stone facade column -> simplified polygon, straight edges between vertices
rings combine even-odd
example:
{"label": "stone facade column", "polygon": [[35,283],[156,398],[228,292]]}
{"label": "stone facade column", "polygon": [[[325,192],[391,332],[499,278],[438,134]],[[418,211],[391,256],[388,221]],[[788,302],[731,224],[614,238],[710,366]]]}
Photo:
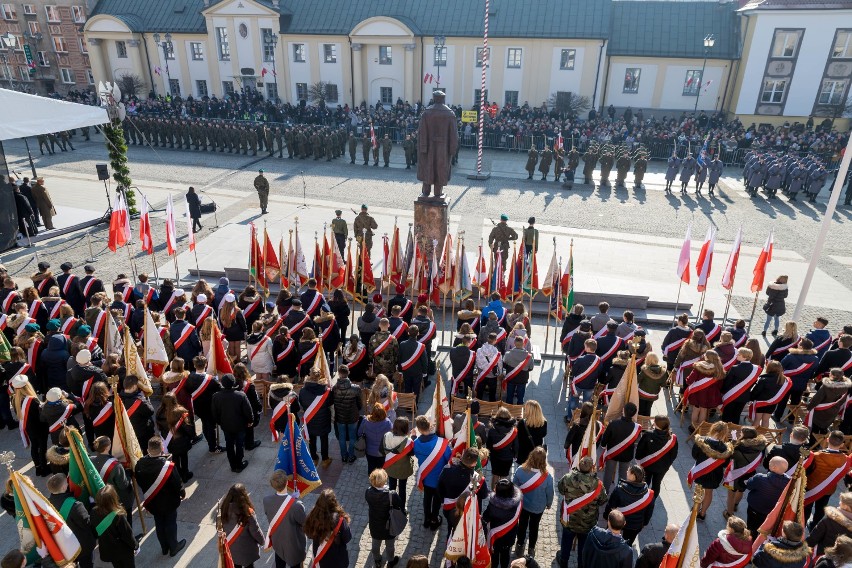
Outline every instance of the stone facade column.
{"label": "stone facade column", "polygon": [[353,76],[352,80],[353,88],[353,108],[358,106],[364,98],[364,86],[363,63],[362,54],[363,44],[357,43],[351,44],[353,63]]}
{"label": "stone facade column", "polygon": [[107,60],[103,50],[104,50],[103,40],[96,38],[87,38],[90,63],[96,86],[101,82],[112,81],[111,71],[107,67]]}
{"label": "stone facade column", "polygon": [[136,39],[127,40],[127,46],[129,50],[132,50],[132,56],[134,64],[134,69],[136,69],[139,76],[147,87],[145,94],[147,97],[147,91],[150,91],[151,87],[150,82],[150,76],[148,72],[148,66],[143,51],[142,41]]}
{"label": "stone facade column", "polygon": [[403,99],[412,104],[415,102],[414,98],[415,88],[415,78],[414,54],[416,44],[405,44],[404,69],[404,94]]}

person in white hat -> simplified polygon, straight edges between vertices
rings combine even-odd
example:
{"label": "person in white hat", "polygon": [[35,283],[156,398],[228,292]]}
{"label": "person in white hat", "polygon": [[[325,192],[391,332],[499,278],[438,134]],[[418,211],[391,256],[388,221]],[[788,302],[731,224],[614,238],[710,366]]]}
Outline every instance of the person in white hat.
{"label": "person in white hat", "polygon": [[14,391],[13,405],[20,424],[19,430],[22,442],[25,448],[29,447],[37,475],[41,477],[51,474],[50,468],[47,463],[46,454],[48,443],[48,426],[40,420],[40,412],[41,404],[34,389],[26,375],[17,375],[11,379],[10,383]]}
{"label": "person in white hat", "polygon": [[55,445],[59,443],[59,436],[64,426],[73,427],[79,429],[79,425],[74,415],[80,412],[82,409],[71,403],[60,388],[54,387],[48,390],[45,396],[45,403],[41,406],[40,413],[40,418],[42,422],[46,424],[49,430],[51,442]]}
{"label": "person in white hat", "polygon": [[208,299],[207,294],[201,293],[197,295],[188,319],[196,328],[200,328],[207,317],[215,317],[216,314],[214,309],[207,303]]}

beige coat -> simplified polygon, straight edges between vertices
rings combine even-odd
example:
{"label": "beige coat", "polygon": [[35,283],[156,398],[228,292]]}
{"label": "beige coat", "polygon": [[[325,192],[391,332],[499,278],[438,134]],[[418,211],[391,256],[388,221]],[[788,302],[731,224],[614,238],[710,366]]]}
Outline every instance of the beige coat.
{"label": "beige coat", "polygon": [[39,213],[42,218],[46,228],[52,228],[52,217],[56,215],[56,211],[53,204],[49,193],[46,187],[43,184],[35,183],[32,186],[32,193],[36,203]]}

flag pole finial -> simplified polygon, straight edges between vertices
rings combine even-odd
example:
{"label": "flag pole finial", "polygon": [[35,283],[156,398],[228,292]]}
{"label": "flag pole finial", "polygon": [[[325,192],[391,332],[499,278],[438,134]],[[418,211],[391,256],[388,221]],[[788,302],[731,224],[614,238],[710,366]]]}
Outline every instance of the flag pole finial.
{"label": "flag pole finial", "polygon": [[8,468],[11,473],[12,470],[12,464],[15,458],[14,452],[10,451],[4,451],[0,453],[0,464],[4,465]]}

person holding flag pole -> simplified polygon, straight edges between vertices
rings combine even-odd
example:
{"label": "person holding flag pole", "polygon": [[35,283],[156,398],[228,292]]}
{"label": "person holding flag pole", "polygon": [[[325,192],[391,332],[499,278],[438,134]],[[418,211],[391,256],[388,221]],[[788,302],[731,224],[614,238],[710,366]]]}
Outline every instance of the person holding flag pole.
{"label": "person holding flag pole", "polygon": [[142,199],[139,232],[140,246],[141,250],[151,256],[152,262],[152,266],[156,281],[159,281],[158,269],[151,231],[149,208],[149,204],[146,197],[143,194]]}

